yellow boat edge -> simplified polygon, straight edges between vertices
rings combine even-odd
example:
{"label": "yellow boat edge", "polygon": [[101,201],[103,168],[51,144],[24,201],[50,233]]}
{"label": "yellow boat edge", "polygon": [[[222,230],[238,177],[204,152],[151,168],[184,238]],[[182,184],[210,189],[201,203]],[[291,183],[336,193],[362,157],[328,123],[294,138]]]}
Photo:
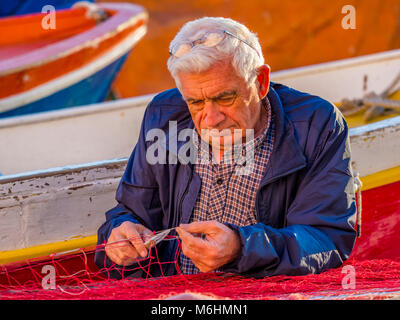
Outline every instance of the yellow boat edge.
{"label": "yellow boat edge", "polygon": [[96,245],[97,241],[97,235],[92,235],[63,241],[50,243],[20,249],[5,251],[0,251],[0,265],[8,264],[19,261],[21,262],[25,260],[35,259],[35,258],[48,256],[55,253],[61,253],[78,250],[82,248],[90,247]]}
{"label": "yellow boat edge", "polygon": [[[48,256],[55,253],[65,253],[71,251],[76,251],[82,248],[92,247],[96,245],[97,241],[97,235],[92,235],[64,241],[45,244],[14,250],[4,251],[0,251],[0,265],[11,264],[9,263],[27,261],[31,259]],[[400,166],[378,172],[367,176],[361,177],[361,180],[363,185],[361,190],[364,191],[389,184],[399,181],[400,173]]]}

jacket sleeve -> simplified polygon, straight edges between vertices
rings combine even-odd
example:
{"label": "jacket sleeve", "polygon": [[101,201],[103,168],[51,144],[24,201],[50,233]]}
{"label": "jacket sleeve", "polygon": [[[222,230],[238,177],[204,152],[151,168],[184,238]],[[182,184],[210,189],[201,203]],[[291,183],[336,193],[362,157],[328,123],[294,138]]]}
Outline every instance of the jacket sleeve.
{"label": "jacket sleeve", "polygon": [[349,256],[354,245],[356,234],[355,228],[356,210],[354,191],[354,185],[350,157],[350,145],[347,126],[341,115],[338,115],[325,134],[320,134],[319,142],[305,172],[297,186],[297,194],[285,214],[286,223],[283,228],[276,228],[260,223],[250,226],[239,227],[230,225],[240,237],[243,250],[237,259],[223,267],[223,271],[248,274],[256,277],[260,277],[283,274],[288,275],[301,275],[311,273],[319,273],[327,269],[339,267]]}
{"label": "jacket sleeve", "polygon": [[[142,122],[139,138],[136,145],[129,159],[124,173],[120,181],[116,194],[116,199],[118,203],[115,207],[106,212],[106,221],[102,224],[98,230],[98,248],[105,244],[113,229],[121,225],[123,222],[128,221],[141,224],[152,230],[156,228],[156,221],[162,220],[158,218],[162,213],[161,206],[158,200],[158,186],[152,170],[152,166],[146,161],[146,131],[145,126],[150,120],[148,118],[149,108],[147,108]],[[99,268],[110,267],[112,263],[105,254],[104,250],[98,249],[95,255],[95,261]]]}

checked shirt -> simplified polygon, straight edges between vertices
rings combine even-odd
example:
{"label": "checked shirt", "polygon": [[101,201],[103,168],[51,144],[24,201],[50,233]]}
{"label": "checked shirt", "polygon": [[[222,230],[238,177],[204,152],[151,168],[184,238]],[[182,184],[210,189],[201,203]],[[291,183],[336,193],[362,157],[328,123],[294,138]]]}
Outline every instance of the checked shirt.
{"label": "checked shirt", "polygon": [[[228,223],[240,226],[252,225],[257,223],[255,204],[256,195],[262,176],[265,174],[269,158],[273,148],[275,131],[273,117],[268,99],[266,97],[263,104],[267,111],[267,118],[265,126],[261,134],[251,141],[240,146],[242,157],[232,156],[232,149],[224,154],[219,163],[202,163],[201,158],[205,154],[199,151],[204,144],[200,143],[200,137],[196,130],[194,130],[196,136],[194,139],[196,148],[198,149],[197,161],[194,167],[195,172],[200,176],[201,182],[201,189],[195,204],[192,216],[189,222],[215,220],[221,223]],[[181,252],[180,257],[180,268],[183,274],[192,274],[200,272],[190,259]],[[210,157],[212,157],[212,151],[206,150]],[[239,171],[244,168],[248,171]],[[247,156],[251,154],[251,158]]]}

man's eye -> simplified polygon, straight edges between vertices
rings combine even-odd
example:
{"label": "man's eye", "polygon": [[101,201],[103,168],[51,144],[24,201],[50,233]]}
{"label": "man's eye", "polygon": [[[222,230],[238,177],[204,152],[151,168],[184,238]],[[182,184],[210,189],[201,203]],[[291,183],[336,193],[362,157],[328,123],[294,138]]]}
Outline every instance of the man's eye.
{"label": "man's eye", "polygon": [[234,101],[236,97],[237,96],[233,95],[231,96],[227,96],[221,97],[217,99],[217,103],[223,105],[228,105],[233,104]]}
{"label": "man's eye", "polygon": [[203,102],[202,100],[195,100],[197,101],[192,101],[188,103],[189,105],[194,106],[200,106],[204,103]]}

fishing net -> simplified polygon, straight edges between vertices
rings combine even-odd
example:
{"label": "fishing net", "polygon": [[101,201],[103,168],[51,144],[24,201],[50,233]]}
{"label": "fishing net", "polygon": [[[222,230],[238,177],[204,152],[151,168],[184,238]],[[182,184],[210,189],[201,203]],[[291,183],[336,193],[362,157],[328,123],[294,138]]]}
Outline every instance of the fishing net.
{"label": "fishing net", "polygon": [[[140,260],[134,267],[122,269],[114,265],[100,270],[94,265],[93,260],[94,251],[102,248],[98,248],[60,256],[53,255],[38,261],[27,261],[23,264],[10,267],[3,266],[0,276],[0,299],[46,300],[51,299],[77,299],[81,300],[94,299],[170,299],[179,298],[179,294],[187,293],[185,298],[218,299],[342,299],[384,299],[400,297],[400,259],[383,259],[359,261],[355,260],[349,260],[340,268],[329,270],[320,274],[312,274],[304,276],[276,276],[257,279],[226,273],[203,273],[191,275],[182,275],[176,261],[171,261],[177,271],[177,275],[154,277],[148,272],[151,266],[157,266],[162,270],[162,263],[158,260],[157,247],[152,248],[147,259]],[[134,271],[139,270],[145,274],[144,278],[125,277],[123,271]],[[122,276],[120,280],[109,278],[109,272],[117,270]],[[50,270],[54,271],[53,283],[49,280]],[[352,271],[354,275],[353,282],[348,281]]]}
{"label": "fishing net", "polygon": [[[150,248],[148,257],[139,260],[137,264],[126,268],[110,264],[100,270],[94,262],[94,253],[105,251],[105,244],[72,252],[52,255],[11,264],[0,266],[0,299],[23,299],[27,300],[70,299],[86,300],[91,299],[138,299],[179,299],[179,297],[194,299],[288,299],[400,299],[400,255],[398,246],[400,221],[400,200],[398,196],[400,189],[400,183],[397,183],[376,189],[365,191],[363,198],[363,236],[357,240],[355,250],[343,266],[320,273],[301,276],[275,276],[258,279],[232,274],[211,272],[184,276],[179,269],[180,239],[174,236],[168,236],[156,246]],[[162,246],[175,242],[176,253],[169,261],[160,256]],[[174,271],[175,275],[166,277],[165,269]],[[140,278],[135,276],[136,272],[142,273]],[[117,245],[126,245],[125,241]]]}

